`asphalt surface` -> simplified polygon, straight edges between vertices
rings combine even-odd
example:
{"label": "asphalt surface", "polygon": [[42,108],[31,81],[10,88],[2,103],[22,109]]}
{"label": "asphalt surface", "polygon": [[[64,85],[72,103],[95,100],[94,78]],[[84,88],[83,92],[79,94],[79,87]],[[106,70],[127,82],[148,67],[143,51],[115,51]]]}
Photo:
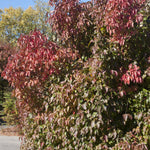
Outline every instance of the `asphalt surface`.
{"label": "asphalt surface", "polygon": [[20,150],[20,147],[21,141],[19,141],[19,137],[17,136],[0,136],[0,150]]}

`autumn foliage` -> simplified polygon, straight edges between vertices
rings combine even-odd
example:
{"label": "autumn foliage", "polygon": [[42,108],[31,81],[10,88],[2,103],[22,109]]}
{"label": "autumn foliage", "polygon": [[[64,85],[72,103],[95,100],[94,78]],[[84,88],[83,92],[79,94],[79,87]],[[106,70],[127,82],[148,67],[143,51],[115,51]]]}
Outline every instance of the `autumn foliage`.
{"label": "autumn foliage", "polygon": [[11,54],[15,53],[16,50],[12,47],[14,46],[12,46],[7,42],[1,39],[0,40],[0,74],[2,71],[6,66],[8,59],[8,58]]}
{"label": "autumn foliage", "polygon": [[10,57],[7,65],[2,74],[14,88],[14,94],[17,99],[16,103],[19,114],[20,126],[23,132],[23,142],[21,148],[26,150],[27,148],[32,150],[41,149],[49,150],[52,149],[98,149],[142,149],[146,149],[150,148],[149,130],[149,119],[150,103],[149,98],[150,94],[149,87],[149,61],[150,53],[149,34],[150,30],[148,20],[150,9],[147,1],[143,0],[117,0],[94,1],[81,3],[77,0],[61,0],[63,1],[50,0],[49,4],[55,8],[48,16],[48,20],[59,40],[59,45],[51,41],[39,31],[31,31],[29,35],[22,35],[18,41],[19,51]]}
{"label": "autumn foliage", "polygon": [[56,74],[60,72],[59,71],[58,65],[57,67],[55,63],[57,60],[60,64],[62,59],[64,62],[66,57],[68,62],[70,58],[71,60],[75,57],[73,53],[66,49],[61,49],[54,43],[50,41],[48,41],[46,37],[39,32],[41,31],[34,31],[30,33],[30,35],[21,36],[18,41],[18,44],[20,51],[16,54],[10,57],[8,61],[8,64],[3,72],[3,74],[4,78],[8,80],[11,84],[13,86],[16,88],[23,88],[27,86],[30,87],[46,80],[48,76],[49,76],[54,73]]}
{"label": "autumn foliage", "polygon": [[136,31],[134,27],[135,27],[135,23],[140,23],[142,20],[143,15],[139,12],[143,6],[143,5],[145,2],[145,0],[119,0],[113,1],[115,0],[109,0],[107,4],[106,5],[105,26],[106,24],[107,30],[109,33],[111,37],[112,34],[112,38],[111,41],[116,42],[114,41],[121,43],[119,44],[124,45],[125,40],[130,38]]}
{"label": "autumn foliage", "polygon": [[125,73],[121,78],[121,80],[125,83],[123,84],[128,84],[129,86],[130,82],[138,83],[142,83],[141,71],[137,65],[130,64],[129,66],[129,70],[125,72]]}

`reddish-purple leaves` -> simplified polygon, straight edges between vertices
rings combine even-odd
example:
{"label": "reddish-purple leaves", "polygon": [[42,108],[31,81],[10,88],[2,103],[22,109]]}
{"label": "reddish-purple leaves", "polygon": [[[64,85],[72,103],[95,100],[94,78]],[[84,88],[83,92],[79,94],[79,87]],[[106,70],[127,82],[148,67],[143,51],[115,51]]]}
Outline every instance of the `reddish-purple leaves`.
{"label": "reddish-purple leaves", "polygon": [[73,60],[76,56],[75,52],[74,54],[70,49],[60,49],[56,44],[52,42],[47,40],[47,38],[38,31],[34,31],[29,34],[30,35],[21,36],[18,41],[18,44],[20,48],[20,51],[16,54],[10,57],[8,61],[7,67],[5,69],[2,74],[3,77],[9,81],[11,85],[17,87],[15,88],[19,88],[27,86],[29,87],[34,85],[39,84],[47,79],[47,77],[54,73],[58,73],[59,71],[59,67],[54,64],[57,60],[60,64],[62,61],[66,61]]}
{"label": "reddish-purple leaves", "polygon": [[[111,41],[113,42],[117,41],[120,45],[124,45],[125,40],[130,38],[134,33],[133,29],[134,25],[134,21],[138,23],[142,21],[142,16],[139,12],[145,1],[145,0],[109,0],[106,5],[105,22],[106,27],[108,32],[109,32],[110,36],[112,36]],[[132,31],[130,30],[132,27]]]}
{"label": "reddish-purple leaves", "polygon": [[[56,53],[56,49],[59,48],[53,43],[48,41],[40,32],[36,31],[32,32],[31,31],[30,35],[21,36],[18,41],[18,43],[20,50],[17,54],[14,55],[9,58],[7,66],[4,71],[3,70],[2,76],[10,82],[12,86],[18,87],[22,87],[28,84],[28,86],[32,85],[39,81],[40,80],[44,80],[44,78],[48,75],[51,70],[53,70],[53,66],[50,64],[53,60]],[[49,65],[47,68],[46,65]],[[38,71],[38,76],[37,74]],[[35,77],[36,75],[36,79]]]}
{"label": "reddish-purple leaves", "polygon": [[123,84],[128,84],[129,86],[130,82],[137,83],[142,83],[142,81],[143,81],[141,76],[141,72],[140,68],[136,65],[130,64],[129,66],[129,70],[126,71],[125,74],[122,75],[121,80],[123,82],[125,83]]}
{"label": "reddish-purple leaves", "polygon": [[8,43],[7,42],[0,39],[0,74],[2,71],[6,66],[8,59],[8,58],[10,55],[15,53],[16,49],[13,48],[15,47],[13,47]]}
{"label": "reddish-purple leaves", "polygon": [[92,23],[90,19],[92,12],[92,4],[91,2],[83,3],[79,3],[79,1],[77,0],[67,0],[57,1],[50,0],[49,3],[54,7],[55,7],[54,11],[50,12],[49,22],[53,29],[53,31],[57,33],[63,42],[65,42],[69,40],[71,45],[71,46],[68,47],[76,47],[75,42],[78,41],[79,38],[81,38],[79,35],[80,33],[87,32],[87,26],[89,26],[94,23],[93,22],[92,20]]}
{"label": "reddish-purple leaves", "polygon": [[52,26],[54,31],[58,33],[64,40],[71,38],[73,38],[85,28],[85,25],[90,25],[91,21],[97,26],[101,26],[105,25],[111,37],[111,41],[120,43],[120,45],[124,45],[125,40],[130,38],[135,32],[133,29],[135,21],[136,22],[138,23],[142,21],[142,15],[139,13],[145,2],[145,0],[107,0],[93,1],[93,3],[89,2],[80,4],[78,0],[63,0],[61,1],[49,0],[49,4],[55,7],[54,11],[50,13],[49,21]]}
{"label": "reddish-purple leaves", "polygon": [[76,26],[76,25],[78,21],[78,16],[81,11],[81,7],[78,0],[62,0],[61,2],[59,1],[55,2],[57,1],[50,0],[49,3],[55,7],[55,9],[50,15],[49,21],[53,28],[53,30],[63,37],[64,39],[68,39],[70,37],[75,35],[77,31]]}

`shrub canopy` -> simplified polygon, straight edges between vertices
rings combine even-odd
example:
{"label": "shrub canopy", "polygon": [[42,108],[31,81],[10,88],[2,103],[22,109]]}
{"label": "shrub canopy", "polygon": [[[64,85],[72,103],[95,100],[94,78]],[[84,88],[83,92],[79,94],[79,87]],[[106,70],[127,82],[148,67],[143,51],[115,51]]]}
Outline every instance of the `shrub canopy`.
{"label": "shrub canopy", "polygon": [[19,112],[20,122],[20,126],[24,134],[24,142],[21,149],[48,149],[46,150],[55,149],[127,149],[150,149],[150,143],[149,134],[150,130],[149,126],[150,110],[150,94],[149,87],[150,79],[149,75],[150,70],[149,65],[150,52],[149,35],[150,30],[149,25],[149,13],[150,11],[148,2],[144,0],[114,0],[96,1],[81,3],[76,0],[67,0],[57,1],[50,0],[49,4],[54,7],[54,11],[50,13],[48,20],[53,29],[58,35],[61,40],[61,46],[50,41],[42,34],[38,31],[32,31],[29,35],[21,36],[18,42],[20,47],[20,51],[11,57],[5,69],[2,74],[4,78],[8,80],[15,89],[14,93],[17,99],[16,103]]}

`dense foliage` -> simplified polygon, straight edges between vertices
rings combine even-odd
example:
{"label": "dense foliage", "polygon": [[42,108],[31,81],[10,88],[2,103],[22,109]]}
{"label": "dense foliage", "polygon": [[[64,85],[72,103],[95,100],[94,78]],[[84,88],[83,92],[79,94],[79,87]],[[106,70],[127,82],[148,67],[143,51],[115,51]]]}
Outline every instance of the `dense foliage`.
{"label": "dense foliage", "polygon": [[16,50],[15,50],[13,46],[6,41],[2,39],[0,39],[0,75],[2,71],[2,69],[3,71],[6,66],[8,59],[9,56],[11,56],[11,54],[15,53]]}
{"label": "dense foliage", "polygon": [[24,134],[21,149],[37,150],[46,149],[44,150],[59,149],[90,149],[131,149],[148,150],[150,147],[150,86],[150,45],[149,41],[150,37],[150,28],[149,16],[150,14],[149,1],[139,0],[117,0],[96,1],[81,3],[76,0],[61,0],[63,1],[49,0],[50,5],[54,6],[54,11],[50,12],[49,19],[50,24],[61,40],[61,46],[48,40],[42,33],[36,30],[27,35],[21,36],[18,42],[19,48],[19,52],[10,57],[7,65],[2,75],[14,88],[14,94],[17,99],[16,103],[19,113],[20,126]]}

